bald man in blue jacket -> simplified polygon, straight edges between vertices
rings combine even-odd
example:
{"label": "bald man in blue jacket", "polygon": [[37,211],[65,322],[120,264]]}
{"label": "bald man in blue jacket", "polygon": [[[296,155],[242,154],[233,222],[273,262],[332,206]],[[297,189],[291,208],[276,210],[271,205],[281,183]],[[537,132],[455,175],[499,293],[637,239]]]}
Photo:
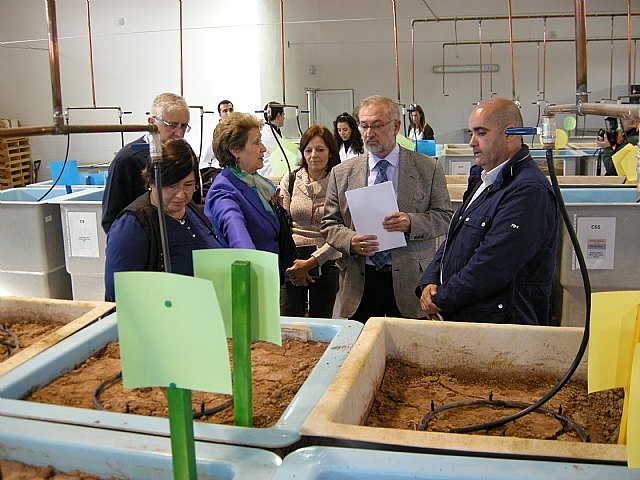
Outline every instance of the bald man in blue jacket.
{"label": "bald man in blue jacket", "polygon": [[552,285],[556,263],[559,229],[559,217],[555,195],[548,180],[532,158],[520,135],[507,135],[504,130],[509,127],[521,127],[523,122],[519,109],[510,99],[493,98],[482,103],[473,110],[469,119],[469,129],[472,135],[469,144],[473,149],[475,164],[471,169],[468,188],[463,197],[463,203],[454,215],[446,238],[420,279],[416,292],[427,318],[482,323],[548,325]]}

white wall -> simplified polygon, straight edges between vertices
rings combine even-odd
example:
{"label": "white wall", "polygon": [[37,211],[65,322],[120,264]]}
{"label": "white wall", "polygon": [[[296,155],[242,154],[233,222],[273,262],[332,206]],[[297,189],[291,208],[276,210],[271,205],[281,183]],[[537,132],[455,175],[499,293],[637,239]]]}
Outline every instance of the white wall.
{"label": "white wall", "polygon": [[[284,0],[285,25],[285,102],[306,107],[306,88],[354,88],[356,103],[374,92],[398,99],[394,43],[393,2],[386,0]],[[183,92],[188,102],[213,111],[221,98],[231,98],[238,111],[254,111],[270,100],[283,100],[280,40],[280,0],[183,0]],[[153,97],[163,91],[180,92],[179,0],[91,0],[91,17],[96,106],[118,106],[133,113],[124,117],[124,123],[144,123]],[[478,41],[478,21],[416,23],[414,30],[416,50],[415,99],[411,67],[411,20],[433,16],[421,0],[397,0],[400,82],[401,103],[417,102],[424,106],[439,142],[460,142],[472,104],[481,99],[479,74],[446,75],[443,95],[442,75],[432,74],[432,65],[441,64],[444,42]],[[0,0],[0,117],[19,118],[24,125],[49,125],[52,116],[45,8],[44,0]],[[86,0],[60,0],[56,2],[63,103],[64,107],[92,106],[87,23]],[[590,102],[609,97],[611,17],[587,18],[587,37],[605,39],[588,46],[588,85]],[[570,43],[547,43],[546,100],[555,103],[574,103],[576,89],[574,44]],[[515,87],[527,125],[535,125],[538,117],[539,56],[535,43],[514,45]],[[121,143],[120,134],[80,134],[71,136],[70,157],[82,163],[109,162]],[[507,1],[429,0],[428,5],[441,17],[507,15]],[[509,46],[495,44],[492,61],[501,67],[492,79],[495,95],[511,98],[513,90]],[[573,0],[512,1],[512,15],[573,12]],[[66,138],[58,135],[31,138],[34,159],[61,160],[65,154]],[[614,42],[613,98],[627,93],[627,43]],[[510,39],[507,21],[482,21],[483,63],[489,63],[489,42]],[[479,64],[479,46],[459,46],[446,48],[446,64]],[[513,39],[542,40],[543,20],[538,19],[513,21]],[[116,112],[71,111],[71,123],[118,123]],[[570,19],[547,19],[547,38],[574,38],[574,20]],[[587,13],[627,12],[627,0],[587,0]],[[627,37],[626,16],[614,19],[614,36]],[[298,134],[292,109],[287,111],[286,135]],[[490,76],[484,73],[482,99],[490,98]],[[631,33],[640,36],[640,17],[633,17]],[[587,126],[601,126],[601,118],[587,117]],[[218,120],[217,114],[203,117],[211,127]],[[199,126],[199,110],[192,111],[192,125]],[[640,1],[631,1],[632,11],[640,12]],[[49,178],[48,168],[42,168],[40,179]],[[309,66],[316,65],[316,74],[310,74]],[[138,134],[125,134],[126,142]]]}

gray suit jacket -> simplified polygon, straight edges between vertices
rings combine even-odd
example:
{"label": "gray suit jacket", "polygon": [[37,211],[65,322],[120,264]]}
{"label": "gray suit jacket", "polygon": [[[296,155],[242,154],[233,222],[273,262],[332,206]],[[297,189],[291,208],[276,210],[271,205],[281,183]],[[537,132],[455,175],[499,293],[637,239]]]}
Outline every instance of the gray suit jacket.
{"label": "gray suit jacket", "polygon": [[[424,316],[415,293],[415,288],[423,270],[431,261],[435,253],[437,237],[445,234],[453,213],[443,171],[438,161],[431,157],[400,147],[399,174],[397,198],[399,211],[407,213],[411,220],[411,231],[405,234],[407,246],[391,250],[392,257],[394,293],[397,305],[405,318],[418,318]],[[341,271],[340,284],[341,317],[349,318],[356,312],[364,291],[365,257],[350,252],[351,239],[356,233],[344,192],[366,186],[368,173],[368,153],[344,161],[331,170],[325,202],[321,231],[327,242],[344,255],[336,262]]]}

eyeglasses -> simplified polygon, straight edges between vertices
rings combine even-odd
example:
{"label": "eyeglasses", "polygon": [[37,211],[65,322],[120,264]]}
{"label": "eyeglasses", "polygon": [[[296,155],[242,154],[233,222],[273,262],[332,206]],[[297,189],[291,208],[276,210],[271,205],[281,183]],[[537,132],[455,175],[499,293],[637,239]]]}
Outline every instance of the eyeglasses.
{"label": "eyeglasses", "polygon": [[174,130],[180,129],[185,131],[185,133],[188,133],[191,129],[190,125],[185,123],[173,122],[168,122],[161,118],[156,116],[152,117],[159,121],[160,121],[169,128],[169,129]]}
{"label": "eyeglasses", "polygon": [[181,185],[179,184],[175,184],[163,187],[163,191],[172,197],[176,195],[181,192],[183,192],[188,195],[194,193],[197,187],[196,182],[190,182]]}
{"label": "eyeglasses", "polygon": [[358,125],[359,130],[363,133],[369,129],[370,129],[374,132],[378,132],[384,127],[394,121],[395,120],[391,120],[383,124],[376,124],[372,125],[362,124],[362,123]]}

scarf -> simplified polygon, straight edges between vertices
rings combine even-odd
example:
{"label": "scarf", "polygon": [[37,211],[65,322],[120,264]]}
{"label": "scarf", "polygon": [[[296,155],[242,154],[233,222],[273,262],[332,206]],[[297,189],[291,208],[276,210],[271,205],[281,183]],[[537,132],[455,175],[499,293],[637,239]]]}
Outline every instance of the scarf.
{"label": "scarf", "polygon": [[268,179],[262,176],[257,173],[249,174],[241,170],[241,169],[234,165],[229,167],[230,171],[240,180],[249,186],[250,186],[253,191],[256,192],[262,203],[266,211],[275,217],[275,213],[270,201],[276,190],[276,186]]}

